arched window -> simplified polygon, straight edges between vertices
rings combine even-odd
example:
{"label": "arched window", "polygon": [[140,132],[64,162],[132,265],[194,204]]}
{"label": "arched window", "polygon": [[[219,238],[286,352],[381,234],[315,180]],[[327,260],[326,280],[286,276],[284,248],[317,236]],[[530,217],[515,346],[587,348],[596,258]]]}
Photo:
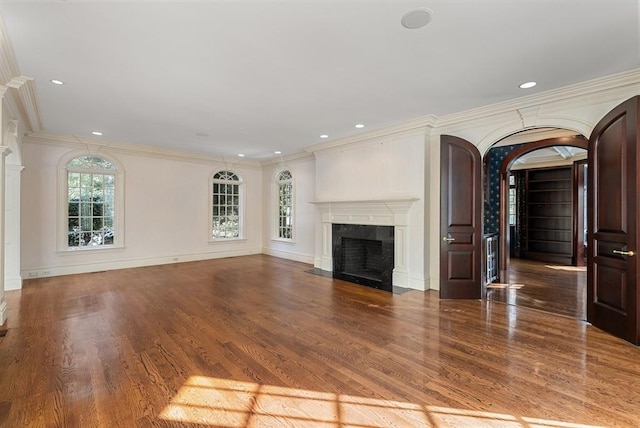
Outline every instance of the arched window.
{"label": "arched window", "polygon": [[280,239],[284,239],[289,240],[293,239],[293,214],[294,206],[293,181],[293,177],[290,171],[285,170],[278,173],[276,178],[277,196],[277,210],[275,230],[275,236]]}
{"label": "arched window", "polygon": [[211,237],[213,240],[224,239],[237,239],[242,237],[242,181],[238,175],[230,171],[221,171],[213,174],[211,193],[212,198],[211,205],[212,210],[211,215]]}
{"label": "arched window", "polygon": [[63,202],[64,212],[61,216],[62,222],[59,233],[59,250],[94,249],[118,246],[122,246],[123,239],[120,235],[122,228],[121,222],[122,214],[122,187],[123,176],[122,172],[114,162],[102,156],[86,155],[77,155],[63,162],[60,166],[60,197]]}

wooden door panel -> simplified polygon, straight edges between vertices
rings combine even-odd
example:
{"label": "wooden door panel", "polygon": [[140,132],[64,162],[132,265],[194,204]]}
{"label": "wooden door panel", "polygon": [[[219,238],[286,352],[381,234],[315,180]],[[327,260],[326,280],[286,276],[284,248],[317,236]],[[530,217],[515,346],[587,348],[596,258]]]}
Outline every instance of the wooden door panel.
{"label": "wooden door panel", "polygon": [[601,263],[597,268],[595,274],[596,278],[599,283],[608,283],[615,284],[615,286],[605,287],[600,287],[596,290],[597,294],[596,299],[599,305],[608,306],[608,308],[624,313],[626,305],[624,300],[626,288],[627,276],[625,271],[619,267],[609,267]]}
{"label": "wooden door panel", "polygon": [[448,278],[451,280],[465,280],[474,278],[473,266],[474,252],[470,251],[449,251],[448,268]]}
{"label": "wooden door panel", "polygon": [[440,298],[481,298],[483,293],[481,273],[481,175],[481,158],[478,149],[467,141],[456,137],[443,135],[441,139],[441,183],[440,294]]}
{"label": "wooden door panel", "polygon": [[589,142],[588,193],[589,206],[588,273],[588,293],[587,318],[593,325],[635,344],[640,344],[640,306],[638,289],[638,229],[638,191],[640,187],[637,173],[639,148],[638,117],[640,97],[634,97],[618,106],[604,117],[594,129]]}

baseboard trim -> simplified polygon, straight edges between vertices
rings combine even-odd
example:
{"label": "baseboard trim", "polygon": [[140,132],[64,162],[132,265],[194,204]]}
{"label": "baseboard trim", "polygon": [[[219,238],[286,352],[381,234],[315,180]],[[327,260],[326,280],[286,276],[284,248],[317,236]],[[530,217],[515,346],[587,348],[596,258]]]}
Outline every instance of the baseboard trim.
{"label": "baseboard trim", "polygon": [[188,262],[222,258],[235,257],[262,253],[261,248],[249,248],[251,249],[234,250],[193,254],[176,255],[158,258],[136,259],[113,261],[98,263],[78,264],[74,265],[43,267],[27,269],[22,271],[21,274],[23,279],[29,279],[86,273],[141,267],[177,263]]}
{"label": "baseboard trim", "polygon": [[314,256],[292,252],[279,250],[274,249],[266,247],[262,249],[262,253],[268,255],[281,258],[313,265],[314,263]]}
{"label": "baseboard trim", "polygon": [[409,277],[408,280],[408,288],[421,291],[425,291],[428,290],[428,282],[423,278],[415,278]]}

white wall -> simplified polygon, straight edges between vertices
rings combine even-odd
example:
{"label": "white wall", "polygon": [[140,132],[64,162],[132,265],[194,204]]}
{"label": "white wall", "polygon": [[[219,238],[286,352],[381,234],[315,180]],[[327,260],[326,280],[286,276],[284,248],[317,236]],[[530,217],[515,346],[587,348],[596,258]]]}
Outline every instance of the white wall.
{"label": "white wall", "polygon": [[[124,151],[110,152],[105,146],[99,150],[119,160],[125,171],[124,249],[65,252],[56,252],[56,222],[58,217],[56,181],[58,160],[67,152],[79,149],[68,144],[35,143],[26,138],[23,147],[23,162],[26,167],[22,174],[22,271],[25,278],[102,270],[259,253],[262,249],[262,173],[259,165],[242,164],[226,165],[222,162],[187,160],[176,157],[172,159],[146,155],[142,156]],[[213,172],[221,169],[229,169],[242,176],[244,183],[244,240],[209,243],[209,180]]]}
{"label": "white wall", "polygon": [[[316,198],[318,202],[339,201],[392,200],[413,198],[417,199],[408,212],[408,237],[407,260],[408,282],[402,286],[418,289],[426,289],[424,255],[425,137],[425,128],[415,131],[388,136],[371,136],[368,140],[353,144],[340,146],[315,151],[316,161]],[[316,254],[322,254],[320,231],[316,231]]]}
{"label": "white wall", "polygon": [[[266,254],[312,264],[314,257],[314,237],[317,212],[311,202],[315,200],[315,159],[311,154],[306,156],[284,159],[280,162],[276,162],[264,164],[262,177],[263,183],[263,252]],[[274,238],[274,227],[277,211],[277,189],[274,183],[277,173],[285,169],[290,171],[293,177],[294,191],[294,237],[292,241],[279,240]]]}

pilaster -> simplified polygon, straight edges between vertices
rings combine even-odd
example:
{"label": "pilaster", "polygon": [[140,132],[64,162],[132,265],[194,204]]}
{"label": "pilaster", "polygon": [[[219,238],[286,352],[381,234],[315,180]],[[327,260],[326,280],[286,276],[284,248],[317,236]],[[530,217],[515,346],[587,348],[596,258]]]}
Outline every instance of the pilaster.
{"label": "pilaster", "polygon": [[[0,327],[0,335],[2,335],[4,330],[4,326],[6,319],[6,310],[7,306],[4,295],[5,285],[5,279],[4,262],[6,249],[4,244],[5,240],[5,160],[7,155],[11,153],[9,147],[2,145],[0,148],[0,243],[4,243],[0,247]],[[3,126],[0,130],[3,131]]]}

